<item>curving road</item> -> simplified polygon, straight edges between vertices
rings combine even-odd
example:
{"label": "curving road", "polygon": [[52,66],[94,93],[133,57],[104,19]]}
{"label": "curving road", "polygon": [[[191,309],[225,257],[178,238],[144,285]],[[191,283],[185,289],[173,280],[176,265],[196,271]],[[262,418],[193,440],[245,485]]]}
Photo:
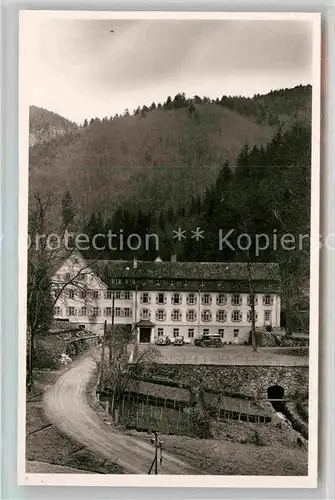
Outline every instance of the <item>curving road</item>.
{"label": "curving road", "polygon": [[[45,394],[45,411],[50,421],[54,423],[62,432],[73,438],[89,449],[113,463],[117,463],[124,468],[125,473],[132,474],[147,474],[154,456],[154,447],[150,444],[130,436],[123,435],[102,421],[89,405],[87,397],[87,386],[95,371],[96,365],[92,357],[86,357],[78,361],[75,365],[60,376],[55,383]],[[194,474],[190,466],[171,455],[163,452],[163,462],[159,469],[159,474]]]}

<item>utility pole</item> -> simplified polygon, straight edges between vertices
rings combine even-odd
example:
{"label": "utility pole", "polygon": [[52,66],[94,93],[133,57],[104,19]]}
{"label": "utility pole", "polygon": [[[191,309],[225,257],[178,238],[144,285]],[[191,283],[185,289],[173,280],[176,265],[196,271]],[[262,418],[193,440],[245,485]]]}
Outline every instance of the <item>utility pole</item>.
{"label": "utility pole", "polygon": [[104,330],[102,348],[101,357],[101,361],[100,380],[100,384],[103,383],[104,372],[105,354],[106,333],[107,329],[107,320],[105,320],[104,325]]}
{"label": "utility pole", "polygon": [[115,308],[115,292],[113,289],[112,296],[112,319],[110,335],[109,344],[109,363],[111,366],[112,362],[113,352],[114,330]]}
{"label": "utility pole", "polygon": [[157,431],[153,431],[153,435],[151,438],[151,443],[155,445],[155,454],[154,459],[151,465],[149,470],[148,475],[150,475],[154,465],[155,467],[155,475],[159,474],[158,473],[158,454],[160,451],[160,457],[159,461],[161,466],[163,460],[162,455],[163,447],[162,449],[163,441],[159,438],[159,434]]}

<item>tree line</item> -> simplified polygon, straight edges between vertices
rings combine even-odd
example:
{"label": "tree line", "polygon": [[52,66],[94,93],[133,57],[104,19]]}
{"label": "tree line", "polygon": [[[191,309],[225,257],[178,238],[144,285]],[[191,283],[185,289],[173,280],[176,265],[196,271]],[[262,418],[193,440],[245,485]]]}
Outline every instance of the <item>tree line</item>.
{"label": "tree line", "polygon": [[[96,123],[113,120],[127,116],[140,116],[144,117],[150,112],[157,110],[173,110],[187,108],[190,115],[197,116],[197,105],[214,104],[228,108],[242,115],[251,116],[255,119],[258,124],[266,124],[275,127],[285,124],[288,115],[292,116],[292,109],[294,109],[295,118],[298,118],[298,112],[308,109],[311,99],[311,85],[299,85],[291,89],[281,89],[270,92],[264,95],[256,94],[252,97],[223,95],[222,97],[212,98],[205,96],[194,95],[193,97],[187,97],[184,92],[178,93],[173,97],[169,95],[165,101],[157,103],[153,102],[149,105],[139,106],[131,112],[128,108],[122,113],[109,116],[111,117],[84,119],[83,128]],[[306,113],[306,119],[310,120],[310,113]]]}

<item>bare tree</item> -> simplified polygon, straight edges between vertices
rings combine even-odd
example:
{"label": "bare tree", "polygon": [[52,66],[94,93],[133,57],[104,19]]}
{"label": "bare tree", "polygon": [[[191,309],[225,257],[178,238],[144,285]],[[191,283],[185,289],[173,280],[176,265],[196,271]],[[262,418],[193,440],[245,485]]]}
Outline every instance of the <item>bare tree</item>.
{"label": "bare tree", "polygon": [[[137,345],[137,335],[135,329],[129,330],[126,325],[118,325],[113,328],[107,327],[105,342],[109,341],[112,334],[114,340],[108,344],[114,349],[112,355],[108,357],[110,361],[107,367],[102,370],[103,377],[100,381],[100,389],[104,389],[106,386],[111,389],[113,395],[114,407],[117,408],[122,400],[123,395],[127,388],[131,379],[140,370],[141,374],[145,373],[158,359],[161,355],[158,349],[153,346],[146,347],[142,350],[136,349]],[[132,350],[138,351],[134,355],[131,363],[129,362],[130,356]],[[106,359],[96,360],[97,364],[101,363],[106,363]]]}
{"label": "bare tree", "polygon": [[[55,208],[55,199],[49,194],[42,196],[37,192],[33,192],[31,200],[28,223],[30,243],[28,251],[27,296],[28,363],[27,384],[30,389],[33,385],[33,370],[35,362],[35,341],[37,336],[42,336],[48,333],[54,314],[54,308],[57,301],[61,299],[68,287],[75,287],[81,290],[88,289],[85,276],[92,273],[92,264],[84,264],[78,267],[75,263],[75,248],[64,244],[66,232],[73,228],[76,212],[71,198],[67,195],[63,198],[61,212],[61,221],[57,228],[52,222],[52,212]],[[68,277],[63,275],[62,279],[55,278],[57,271],[66,260],[73,269],[69,269]]]}

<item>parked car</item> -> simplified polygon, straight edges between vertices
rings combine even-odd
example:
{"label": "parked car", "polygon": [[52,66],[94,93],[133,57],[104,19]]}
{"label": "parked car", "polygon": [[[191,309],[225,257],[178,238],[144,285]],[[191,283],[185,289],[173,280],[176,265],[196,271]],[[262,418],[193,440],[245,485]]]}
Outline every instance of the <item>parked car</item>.
{"label": "parked car", "polygon": [[174,345],[176,345],[180,346],[184,345],[185,341],[184,343],[184,337],[182,336],[178,336],[174,338]]}
{"label": "parked car", "polygon": [[223,346],[222,340],[219,334],[207,334],[207,335],[203,335],[201,339],[195,339],[194,345],[198,346],[205,347],[216,347],[218,348]]}
{"label": "parked car", "polygon": [[171,344],[171,341],[169,337],[167,336],[159,336],[156,341],[156,345],[167,345]]}

